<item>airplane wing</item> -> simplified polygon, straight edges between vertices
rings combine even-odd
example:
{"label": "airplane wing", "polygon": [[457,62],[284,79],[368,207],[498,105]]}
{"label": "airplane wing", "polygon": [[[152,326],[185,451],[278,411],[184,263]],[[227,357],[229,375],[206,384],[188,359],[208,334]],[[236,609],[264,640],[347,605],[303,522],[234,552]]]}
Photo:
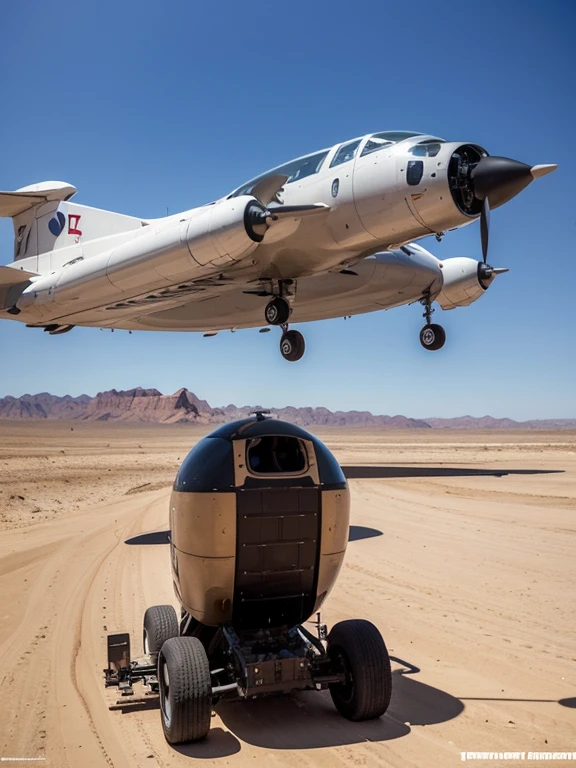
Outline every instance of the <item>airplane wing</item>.
{"label": "airplane wing", "polygon": [[[265,297],[270,295],[266,282],[247,281],[240,278],[223,281],[206,281],[201,285],[197,282],[186,295],[167,297],[161,302],[149,300],[138,306],[131,305],[117,308],[108,325],[129,330],[183,331],[212,332],[219,330],[266,326],[264,315]],[[368,302],[363,293],[375,270],[375,260],[367,259],[362,262],[351,276],[331,273],[303,278],[298,281],[298,292],[292,322],[301,322],[306,320],[347,314],[355,295],[362,297],[360,303],[367,306]],[[375,304],[373,309],[382,308]]]}

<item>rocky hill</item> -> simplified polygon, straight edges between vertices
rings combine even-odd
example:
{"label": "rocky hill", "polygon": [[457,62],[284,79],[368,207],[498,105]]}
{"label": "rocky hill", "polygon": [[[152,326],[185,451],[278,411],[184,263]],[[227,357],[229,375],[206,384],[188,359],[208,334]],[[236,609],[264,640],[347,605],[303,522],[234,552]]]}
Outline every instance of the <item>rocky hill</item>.
{"label": "rocky hill", "polygon": [[[140,422],[169,424],[176,423],[216,424],[246,417],[258,406],[238,406],[231,404],[224,407],[211,407],[208,402],[199,398],[192,392],[183,388],[170,395],[163,395],[159,390],[139,388],[122,391],[114,390],[98,393],[94,398],[87,395],[58,397],[47,393],[17,397],[8,396],[0,399],[0,419],[63,419],[89,421]],[[298,407],[289,406],[271,410],[271,414],[279,418],[306,427],[316,426],[408,428],[504,429],[519,428],[545,429],[576,428],[576,419],[566,419],[519,422],[509,419],[498,419],[488,416],[478,418],[470,416],[450,419],[432,418],[414,419],[403,416],[374,415],[368,411],[331,411],[326,408]]]}
{"label": "rocky hill", "polygon": [[520,422],[507,418],[495,418],[490,416],[478,417],[467,416],[450,418],[438,418],[432,417],[424,419],[431,427],[436,428],[463,429],[476,429],[480,430],[491,429],[576,429],[576,419],[562,419],[532,420]]}
{"label": "rocky hill", "polygon": [[[0,419],[65,419],[93,421],[212,424],[223,423],[248,416],[257,406],[238,407],[232,404],[222,408],[213,408],[184,387],[171,395],[164,395],[156,389],[139,388],[123,391],[113,390],[99,393],[94,397],[83,395],[76,397],[67,396],[59,397],[44,393],[16,398],[10,396],[0,399]],[[430,429],[426,422],[401,416],[376,416],[367,411],[333,412],[325,408],[289,408],[271,409],[273,415],[303,426],[325,425],[330,426],[419,428]]]}

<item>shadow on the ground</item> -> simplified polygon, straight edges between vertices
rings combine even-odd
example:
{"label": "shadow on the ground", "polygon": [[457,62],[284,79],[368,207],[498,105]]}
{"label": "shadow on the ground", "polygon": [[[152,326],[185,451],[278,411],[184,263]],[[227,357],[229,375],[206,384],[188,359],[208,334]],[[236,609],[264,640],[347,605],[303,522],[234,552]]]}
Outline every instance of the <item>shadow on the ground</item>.
{"label": "shadow on the ground", "polygon": [[404,723],[408,723],[412,726],[421,726],[441,723],[452,719],[461,714],[465,706],[461,700],[441,690],[418,681],[412,677],[420,672],[419,668],[397,657],[391,656],[392,661],[400,665],[404,668],[393,670],[393,677],[392,697],[387,716],[392,716]]}
{"label": "shadow on the ground", "polygon": [[461,697],[461,701],[487,701],[510,702],[550,703],[556,703],[562,706],[570,708],[576,708],[576,697],[565,698],[560,700],[552,699],[517,698],[499,697]]}
{"label": "shadow on the ground", "polygon": [[199,742],[177,745],[172,745],[173,749],[183,755],[196,759],[210,759],[227,757],[241,751],[241,744],[234,734],[219,727],[212,727],[206,739]]}
{"label": "shadow on the ground", "polygon": [[165,530],[163,531],[158,531],[139,535],[126,540],[124,543],[128,545],[147,545],[170,544],[170,530]]}
{"label": "shadow on the ground", "polygon": [[[124,543],[128,545],[142,545],[140,546],[170,544],[170,530],[165,530],[141,534],[126,540]],[[351,525],[349,529],[349,541],[355,541],[380,536],[384,534],[378,529],[368,527]]]}
{"label": "shadow on the ground", "polygon": [[328,691],[316,692],[310,691],[243,702],[221,702],[216,709],[226,727],[242,741],[264,749],[291,750],[332,747],[368,741],[385,741],[399,738],[411,732],[409,727],[389,716],[366,722],[350,722],[341,717],[335,709]]}
{"label": "shadow on the ground", "polygon": [[217,710],[223,722],[240,740],[265,749],[305,749],[338,746],[368,741],[378,742],[401,738],[409,733],[412,725],[425,725],[443,722],[456,717],[464,710],[464,703],[445,692],[412,679],[410,675],[420,672],[417,668],[393,657],[394,662],[402,664],[404,668],[395,670],[392,677],[392,699],[387,714],[382,718],[365,722],[350,722],[340,716],[334,707],[329,692],[302,692],[266,699],[259,699],[247,702],[221,702]]}
{"label": "shadow on the ground", "polygon": [[349,534],[348,541],[351,542],[359,540],[381,536],[383,535],[383,532],[377,529],[363,526],[350,525],[349,530]]}
{"label": "shadow on the ground", "polygon": [[[555,702],[555,699],[521,699],[481,697],[457,698],[437,688],[418,681],[415,676],[420,672],[420,668],[392,655],[391,660],[402,667],[392,672],[392,699],[386,715],[376,720],[356,723],[345,720],[335,710],[329,692],[297,692],[248,701],[221,701],[216,708],[225,728],[213,727],[204,741],[172,746],[174,750],[185,756],[200,759],[214,759],[227,757],[240,751],[243,742],[261,748],[273,750],[292,750],[322,748],[347,745],[369,741],[380,742],[401,738],[409,734],[413,727],[443,723],[459,716],[465,708],[464,701],[518,701]],[[121,709],[124,714],[144,709],[158,708],[158,697],[151,697],[149,701],[140,701]],[[576,708],[576,697],[558,700],[559,705]]]}
{"label": "shadow on the ground", "polygon": [[478,469],[463,467],[391,466],[363,465],[354,466],[349,465],[341,467],[347,479],[370,479],[403,478],[438,477],[474,477],[486,476],[501,477],[509,475],[529,475],[563,473],[564,470],[518,469]]}

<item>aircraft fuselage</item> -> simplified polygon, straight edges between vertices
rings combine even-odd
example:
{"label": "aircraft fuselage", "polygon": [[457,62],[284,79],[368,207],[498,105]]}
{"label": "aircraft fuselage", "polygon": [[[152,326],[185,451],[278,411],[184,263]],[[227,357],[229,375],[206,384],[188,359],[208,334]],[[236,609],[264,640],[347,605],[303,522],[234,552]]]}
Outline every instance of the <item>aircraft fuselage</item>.
{"label": "aircraft fuselage", "polygon": [[[0,315],[53,330],[76,325],[158,330],[214,330],[262,325],[263,296],[279,297],[293,322],[367,312],[424,299],[428,303],[443,294],[446,308],[465,305],[479,297],[497,273],[484,263],[483,271],[471,260],[444,266],[423,248],[399,249],[408,242],[470,223],[492,207],[505,203],[533,179],[556,166],[528,166],[503,158],[491,157],[479,146],[401,130],[369,135],[299,158],[256,177],[225,197],[210,204],[160,219],[140,219],[70,203],[75,188],[61,182],[47,182],[0,195],[1,214],[13,216],[15,231],[15,261],[9,267],[26,273],[20,286],[0,281]],[[287,326],[287,320],[268,319],[269,323]],[[446,283],[459,286],[449,296]]]}

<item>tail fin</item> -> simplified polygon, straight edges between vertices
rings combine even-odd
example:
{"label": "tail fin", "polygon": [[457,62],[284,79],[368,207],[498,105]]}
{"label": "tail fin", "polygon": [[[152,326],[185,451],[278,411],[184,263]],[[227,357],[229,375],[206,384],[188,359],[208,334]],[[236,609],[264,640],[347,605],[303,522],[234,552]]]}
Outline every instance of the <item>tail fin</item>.
{"label": "tail fin", "polygon": [[57,181],[48,181],[22,188],[12,192],[0,192],[0,216],[13,218],[14,232],[14,261],[42,254],[79,243],[125,232],[140,228],[148,223],[138,218],[67,202],[78,191],[72,185]]}

